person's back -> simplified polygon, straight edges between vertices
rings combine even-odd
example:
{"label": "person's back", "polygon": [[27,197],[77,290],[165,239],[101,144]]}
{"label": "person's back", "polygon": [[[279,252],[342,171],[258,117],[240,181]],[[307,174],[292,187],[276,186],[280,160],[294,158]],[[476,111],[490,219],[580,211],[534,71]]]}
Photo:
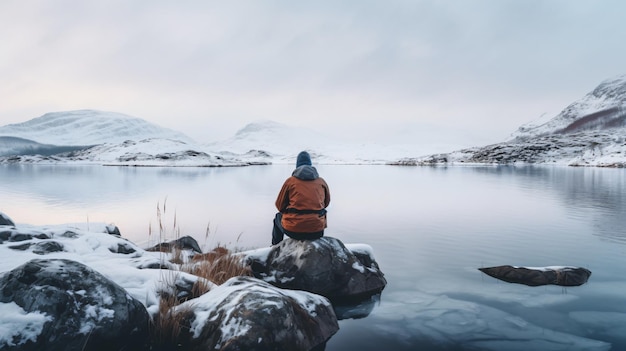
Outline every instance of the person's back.
{"label": "person's back", "polygon": [[304,151],[298,155],[296,168],[290,177],[284,183],[278,195],[275,205],[279,211],[274,221],[274,227],[272,245],[282,242],[283,234],[295,239],[312,240],[323,236],[324,230],[327,226],[326,209],[330,202],[330,195],[328,186],[324,179],[320,177],[316,169],[312,165],[310,155]]}

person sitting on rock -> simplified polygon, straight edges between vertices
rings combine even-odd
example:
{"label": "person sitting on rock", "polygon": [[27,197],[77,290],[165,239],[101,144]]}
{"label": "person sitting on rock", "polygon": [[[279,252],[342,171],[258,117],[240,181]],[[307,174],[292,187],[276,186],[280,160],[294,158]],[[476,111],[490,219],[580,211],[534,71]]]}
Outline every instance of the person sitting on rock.
{"label": "person sitting on rock", "polygon": [[315,167],[312,166],[311,158],[308,152],[302,150],[297,157],[296,168],[288,179],[284,183],[279,193],[275,204],[279,212],[275,215],[272,237],[272,246],[280,243],[285,235],[293,239],[306,240],[312,240],[322,237],[327,226],[326,209],[330,202],[330,195],[329,188],[324,179],[320,177]]}

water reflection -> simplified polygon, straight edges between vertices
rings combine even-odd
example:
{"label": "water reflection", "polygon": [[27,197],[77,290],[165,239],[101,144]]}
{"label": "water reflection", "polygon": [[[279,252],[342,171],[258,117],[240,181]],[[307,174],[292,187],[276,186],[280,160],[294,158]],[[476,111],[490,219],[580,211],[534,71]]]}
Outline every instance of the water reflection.
{"label": "water reflection", "polygon": [[474,172],[496,177],[500,179],[507,178],[518,181],[520,186],[530,191],[555,192],[561,199],[562,206],[569,210],[569,215],[573,218],[587,218],[593,221],[593,234],[608,240],[626,244],[626,216],[622,215],[626,212],[626,171],[622,169],[580,168],[573,168],[542,166],[497,166],[495,167],[475,167],[469,168]]}
{"label": "water reflection", "polygon": [[[544,167],[447,167],[319,166],[320,172],[329,184],[333,198],[330,206],[328,235],[349,243],[367,243],[373,248],[376,259],[389,283],[380,299],[355,306],[337,306],[341,329],[327,344],[326,350],[415,350],[507,350],[511,349],[592,350],[626,349],[622,323],[626,315],[624,267],[626,263],[626,202],[625,171],[621,169]],[[36,224],[84,222],[86,212],[91,220],[115,221],[124,235],[137,242],[146,237],[145,230],[153,217],[155,205],[167,198],[169,220],[175,214],[183,235],[193,235],[203,248],[217,242],[227,244],[242,234],[239,246],[254,248],[269,245],[275,197],[283,181],[291,172],[290,166],[203,169],[30,166],[0,166],[0,209],[17,222]],[[531,266],[570,265],[587,267],[594,272],[587,284],[563,292],[560,287],[531,288],[484,279],[476,268],[505,264]],[[212,229],[207,243],[204,233],[209,221]]]}
{"label": "water reflection", "polygon": [[370,315],[374,309],[374,307],[380,304],[381,294],[379,293],[368,298],[357,302],[351,303],[333,303],[334,310],[338,320],[351,319],[359,319],[364,318]]}

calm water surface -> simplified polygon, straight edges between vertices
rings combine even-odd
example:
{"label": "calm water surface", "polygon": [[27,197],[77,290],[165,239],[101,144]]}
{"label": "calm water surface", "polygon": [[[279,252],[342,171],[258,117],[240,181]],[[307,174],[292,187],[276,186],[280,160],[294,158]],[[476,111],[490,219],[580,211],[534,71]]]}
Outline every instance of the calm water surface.
{"label": "calm water surface", "polygon": [[[327,234],[348,243],[365,243],[370,245],[389,282],[379,301],[363,307],[366,318],[340,320],[340,331],[328,343],[326,350],[626,350],[626,170],[547,167],[459,167],[437,168],[374,166],[321,166],[317,168],[332,190]],[[167,236],[193,235],[205,249],[218,243],[240,248],[269,246],[275,196],[293,167],[269,166],[238,168],[152,168],[41,166],[0,166],[0,209],[18,223],[38,225],[95,222],[116,223],[124,236],[145,247],[159,240],[157,207]],[[573,265],[586,267],[593,272],[588,284],[578,287],[530,287],[500,282],[479,272],[476,268],[507,264],[525,266]]]}

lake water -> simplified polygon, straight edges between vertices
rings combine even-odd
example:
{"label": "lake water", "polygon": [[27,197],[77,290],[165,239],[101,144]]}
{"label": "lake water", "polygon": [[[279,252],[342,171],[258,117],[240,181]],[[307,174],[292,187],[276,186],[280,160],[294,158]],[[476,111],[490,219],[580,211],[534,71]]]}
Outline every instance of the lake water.
{"label": "lake water", "polygon": [[[327,234],[348,243],[365,243],[372,246],[377,260],[389,283],[366,318],[340,320],[340,331],[328,341],[326,350],[626,350],[626,170],[614,169],[547,167],[452,167],[317,166],[330,187],[332,196]],[[293,167],[279,165],[238,168],[151,168],[0,165],[0,209],[18,223],[38,225],[95,222],[116,223],[124,236],[145,247],[159,239],[157,207],[166,236],[193,235],[206,250],[218,243],[243,249],[269,246],[275,196]],[[536,287],[505,283],[480,273],[476,268],[508,264],[522,266],[582,266],[594,272],[586,285],[575,287],[544,286]]]}

